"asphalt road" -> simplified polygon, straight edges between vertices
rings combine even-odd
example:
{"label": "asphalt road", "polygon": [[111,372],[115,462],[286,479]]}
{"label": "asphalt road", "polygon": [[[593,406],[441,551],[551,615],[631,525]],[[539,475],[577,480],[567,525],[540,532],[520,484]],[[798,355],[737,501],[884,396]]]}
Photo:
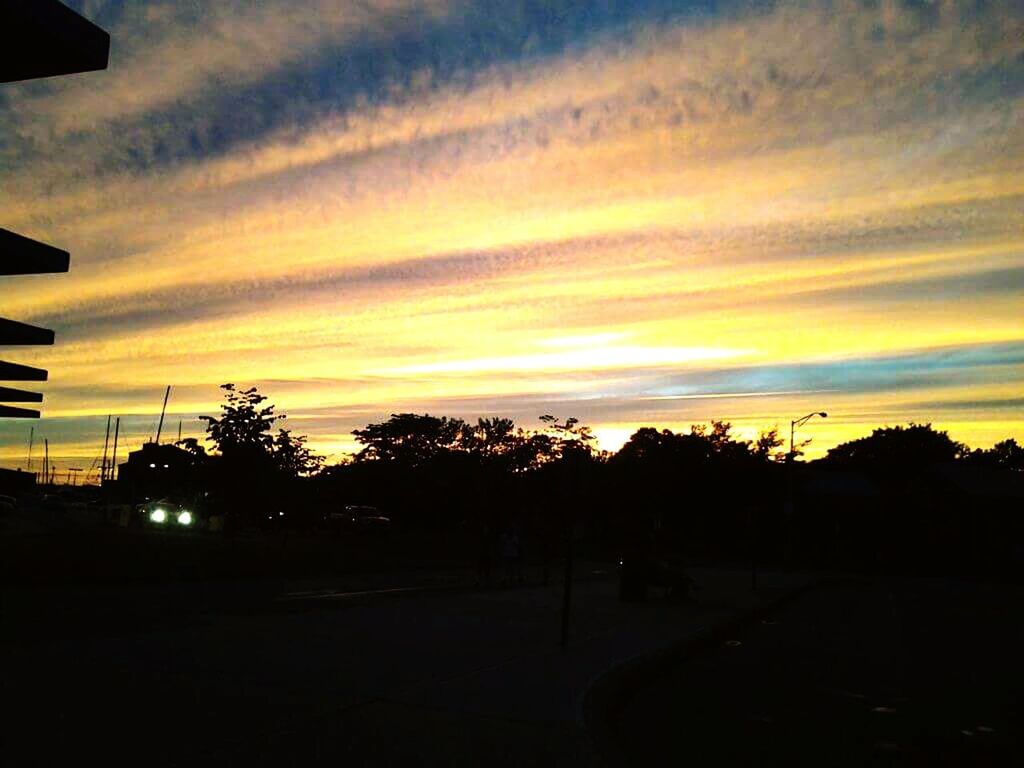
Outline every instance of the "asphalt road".
{"label": "asphalt road", "polygon": [[756,766],[923,766],[1024,765],[1024,716],[1024,616],[1021,611],[1024,588],[937,580],[913,580],[898,584],[831,587],[812,592],[775,617],[752,626],[723,645],[680,664],[626,704],[614,728],[614,761],[629,765]]}

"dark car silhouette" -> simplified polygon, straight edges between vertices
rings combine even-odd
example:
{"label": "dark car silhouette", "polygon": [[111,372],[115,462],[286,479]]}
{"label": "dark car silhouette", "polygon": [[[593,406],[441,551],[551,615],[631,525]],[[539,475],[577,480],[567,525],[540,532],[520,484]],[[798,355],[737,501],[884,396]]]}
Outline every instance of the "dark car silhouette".
{"label": "dark car silhouette", "polygon": [[362,532],[380,532],[388,530],[392,524],[390,518],[381,514],[376,507],[361,505],[347,505],[343,510],[329,513],[325,516],[325,523],[333,528]]}

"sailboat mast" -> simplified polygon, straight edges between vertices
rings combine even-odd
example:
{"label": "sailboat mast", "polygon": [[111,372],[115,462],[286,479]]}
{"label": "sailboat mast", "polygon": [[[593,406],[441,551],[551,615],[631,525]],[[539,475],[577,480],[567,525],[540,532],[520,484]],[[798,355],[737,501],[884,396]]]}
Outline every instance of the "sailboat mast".
{"label": "sailboat mast", "polygon": [[116,464],[119,430],[120,417],[116,417],[113,447],[110,474],[110,479],[115,481]]}
{"label": "sailboat mast", "polygon": [[155,443],[159,444],[160,437],[168,400],[171,388],[169,384],[166,389],[166,390],[160,417],[158,428],[156,435]]}
{"label": "sailboat mast", "polygon": [[101,470],[100,484],[102,485],[106,478],[107,466],[108,448],[110,433],[111,419],[111,415],[108,415],[106,426],[106,429]]}

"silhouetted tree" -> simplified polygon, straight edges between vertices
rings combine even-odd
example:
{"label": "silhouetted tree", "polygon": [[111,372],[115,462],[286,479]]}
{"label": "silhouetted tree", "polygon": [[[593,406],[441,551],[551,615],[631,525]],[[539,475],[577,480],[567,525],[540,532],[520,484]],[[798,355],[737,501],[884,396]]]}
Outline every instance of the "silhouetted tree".
{"label": "silhouetted tree", "polygon": [[541,422],[546,425],[545,429],[547,436],[551,438],[550,442],[538,441],[538,445],[544,445],[549,459],[561,459],[569,457],[590,459],[595,453],[593,444],[596,440],[589,426],[581,425],[577,418],[571,417],[560,423],[554,415],[546,414],[539,417]]}
{"label": "silhouetted tree", "polygon": [[710,427],[703,424],[692,424],[688,434],[675,433],[668,429],[659,430],[647,427],[637,430],[611,460],[618,464],[645,465],[652,469],[669,470],[678,473],[682,467],[695,468],[713,463],[719,464],[742,463],[754,458],[768,460],[782,443],[775,430],[762,433],[754,446],[748,441],[734,440],[731,435],[731,423],[713,420]]}
{"label": "silhouetted tree", "polygon": [[844,443],[829,450],[824,459],[824,463],[846,468],[871,469],[889,472],[956,460],[968,455],[968,447],[951,439],[946,432],[933,429],[930,423],[924,424],[911,423],[907,426],[876,428],[870,436]]}
{"label": "silhouetted tree", "polygon": [[467,442],[467,436],[473,432],[463,420],[432,416],[428,414],[401,413],[392,415],[387,422],[371,424],[360,430],[352,430],[357,441],[364,446],[356,455],[356,461],[376,460],[395,461],[411,466],[417,466],[437,457],[443,452],[463,448]]}
{"label": "silhouetted tree", "polygon": [[[300,488],[296,483],[298,478],[309,476],[320,469],[322,459],[305,447],[306,438],[281,428],[275,437],[271,431],[275,423],[285,416],[275,413],[275,407],[254,387],[242,390],[229,383],[222,386],[226,402],[222,404],[220,417],[200,416],[207,424],[207,439],[216,446],[220,456],[211,457],[208,473],[213,504],[228,514],[258,522],[265,520],[268,511],[276,515],[284,508],[294,508],[304,506],[298,502]],[[186,449],[201,450],[197,443]]]}
{"label": "silhouetted tree", "polygon": [[323,457],[312,452],[306,445],[307,437],[292,435],[290,430],[281,428],[274,439],[273,444],[273,460],[277,469],[288,477],[298,477],[309,476],[316,473],[321,469],[323,462]]}
{"label": "silhouetted tree", "polygon": [[199,416],[200,419],[207,422],[208,439],[215,444],[220,454],[229,459],[244,457],[249,459],[269,453],[273,443],[271,430],[275,422],[285,416],[274,414],[274,405],[261,405],[267,400],[266,396],[259,394],[256,387],[238,391],[233,383],[221,385],[226,394],[226,402],[221,404],[221,417]]}
{"label": "silhouetted tree", "polygon": [[990,449],[976,449],[970,452],[966,457],[970,463],[990,467],[1020,472],[1024,472],[1024,448],[1011,438],[997,443]]}
{"label": "silhouetted tree", "polygon": [[189,437],[175,442],[175,445],[190,454],[191,454],[195,463],[201,463],[206,460],[207,454],[205,449],[196,438]]}
{"label": "silhouetted tree", "polygon": [[480,418],[475,426],[465,431],[463,437],[463,444],[471,451],[485,458],[507,455],[513,451],[519,438],[513,420],[506,418]]}
{"label": "silhouetted tree", "polygon": [[554,442],[551,436],[536,432],[528,432],[516,426],[513,420],[506,418],[480,418],[476,424],[464,430],[458,448],[469,452],[484,466],[494,470],[515,473],[520,473],[535,469],[545,462],[555,458]]}
{"label": "silhouetted tree", "polygon": [[670,453],[679,436],[667,429],[660,431],[651,427],[643,427],[635,431],[615,455],[613,461],[620,464],[625,462],[636,464],[647,462],[658,462],[668,453]]}
{"label": "silhouetted tree", "polygon": [[732,425],[728,422],[713,420],[711,424],[711,431],[706,433],[706,438],[710,444],[713,453],[724,460],[741,461],[748,459],[751,455],[751,442],[734,439],[731,433]]}
{"label": "silhouetted tree", "polygon": [[774,460],[782,443],[775,429],[762,433],[755,442],[734,438],[730,422],[716,420],[707,424],[692,424],[687,434],[649,427],[639,428],[609,461],[610,483],[607,495],[616,506],[616,526],[623,536],[636,542],[641,535],[656,535],[668,551],[736,556],[747,539],[737,535],[737,531],[748,531],[751,507],[765,508],[777,505],[781,487],[781,469]]}
{"label": "silhouetted tree", "polygon": [[786,453],[778,450],[785,444],[784,438],[779,435],[777,426],[770,429],[771,430],[762,431],[752,446],[752,451],[755,456],[762,459],[774,461],[784,461]]}

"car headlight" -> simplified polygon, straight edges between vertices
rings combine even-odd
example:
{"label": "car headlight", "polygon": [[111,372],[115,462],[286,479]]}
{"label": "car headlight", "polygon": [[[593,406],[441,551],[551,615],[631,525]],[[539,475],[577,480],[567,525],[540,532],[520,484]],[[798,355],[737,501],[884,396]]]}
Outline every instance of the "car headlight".
{"label": "car headlight", "polygon": [[150,520],[155,523],[164,523],[166,520],[166,513],[163,509],[157,508],[150,513]]}
{"label": "car headlight", "polygon": [[187,526],[193,522],[193,518],[192,514],[188,511],[183,511],[179,513],[177,518],[177,522],[182,525]]}

